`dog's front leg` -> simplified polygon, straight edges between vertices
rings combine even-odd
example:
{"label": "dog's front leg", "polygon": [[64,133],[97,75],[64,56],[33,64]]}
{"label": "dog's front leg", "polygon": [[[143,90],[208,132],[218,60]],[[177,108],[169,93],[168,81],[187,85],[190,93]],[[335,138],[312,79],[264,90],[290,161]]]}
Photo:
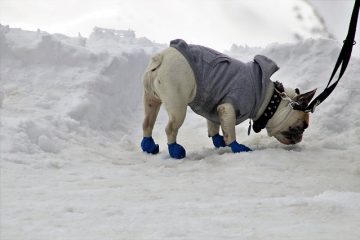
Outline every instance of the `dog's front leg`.
{"label": "dog's front leg", "polygon": [[233,107],[230,103],[226,103],[218,106],[217,109],[221,125],[222,130],[224,135],[224,140],[227,145],[229,145],[234,141],[236,140],[235,125],[236,121],[236,117],[235,112]]}
{"label": "dog's front leg", "polygon": [[221,125],[222,130],[224,135],[224,140],[226,144],[226,145],[230,146],[233,152],[245,152],[250,151],[252,150],[244,145],[237,143],[236,138],[235,126],[236,124],[236,116],[235,111],[231,103],[225,103],[218,106],[217,109]]}
{"label": "dog's front leg", "polygon": [[219,134],[220,126],[220,125],[209,120],[207,120],[208,136],[211,137],[217,134]]}
{"label": "dog's front leg", "polygon": [[209,137],[211,137],[214,145],[216,148],[225,147],[226,145],[223,136],[222,137],[219,133],[220,125],[209,120],[207,120],[208,136]]}

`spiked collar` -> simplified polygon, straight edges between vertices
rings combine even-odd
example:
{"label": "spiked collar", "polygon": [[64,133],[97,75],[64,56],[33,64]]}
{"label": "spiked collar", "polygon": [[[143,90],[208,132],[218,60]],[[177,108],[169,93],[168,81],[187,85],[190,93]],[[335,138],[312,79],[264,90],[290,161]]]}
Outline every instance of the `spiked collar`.
{"label": "spiked collar", "polygon": [[268,121],[272,118],[276,111],[282,99],[280,95],[280,93],[284,92],[284,88],[282,84],[279,82],[274,82],[274,90],[271,98],[265,110],[261,116],[255,121],[253,123],[253,131],[256,133],[260,132],[261,130],[265,128]]}

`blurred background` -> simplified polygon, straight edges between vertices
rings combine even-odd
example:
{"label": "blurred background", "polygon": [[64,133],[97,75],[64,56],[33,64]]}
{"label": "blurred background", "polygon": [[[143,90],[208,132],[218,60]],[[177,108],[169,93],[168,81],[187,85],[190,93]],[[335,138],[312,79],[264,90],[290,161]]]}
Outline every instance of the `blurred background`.
{"label": "blurred background", "polygon": [[[182,38],[190,42],[209,46],[221,51],[229,49],[234,44],[252,46],[263,46],[275,42],[292,42],[307,38],[334,38],[342,41],[346,35],[354,2],[354,0],[261,0],[254,1],[250,0],[157,0],[153,1],[143,0],[104,0],[100,1],[94,0],[0,0],[0,24],[35,31],[39,29],[52,33],[60,33],[70,36],[76,36],[80,33],[84,37],[88,37],[95,26],[116,29],[133,29],[138,37],[145,36],[151,40],[161,43],[166,43],[175,38]],[[360,56],[359,46],[353,49]],[[359,43],[359,32],[356,37]]]}

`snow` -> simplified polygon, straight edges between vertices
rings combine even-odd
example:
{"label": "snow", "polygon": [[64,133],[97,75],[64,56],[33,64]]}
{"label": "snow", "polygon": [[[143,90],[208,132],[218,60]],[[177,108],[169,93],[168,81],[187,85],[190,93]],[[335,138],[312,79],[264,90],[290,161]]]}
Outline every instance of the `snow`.
{"label": "snow", "polygon": [[[43,239],[240,239],[344,239],[360,239],[360,120],[359,101],[360,59],[353,57],[343,78],[334,92],[311,116],[310,127],[305,133],[303,142],[294,146],[283,146],[264,132],[247,136],[248,121],[237,127],[238,140],[255,150],[249,153],[233,154],[229,148],[214,149],[207,135],[205,120],[189,110],[184,124],[179,133],[178,141],[186,148],[188,155],[184,160],[171,160],[167,153],[164,129],[167,119],[165,111],[161,110],[154,132],[154,138],[160,146],[160,153],[154,156],[142,153],[139,146],[142,135],[141,125],[143,116],[141,75],[151,55],[166,47],[143,38],[116,36],[116,30],[96,31],[88,38],[28,31],[0,26],[0,100],[1,128],[0,135],[1,173],[0,177],[1,201],[1,223],[0,239],[8,240]],[[295,43],[275,43],[262,48],[257,48],[235,45],[226,53],[241,60],[250,61],[255,54],[263,54],[275,60],[281,68],[273,78],[290,87],[299,87],[301,91],[307,91],[317,87],[319,92],[325,87],[341,47],[339,42],[327,39],[306,39]]]}

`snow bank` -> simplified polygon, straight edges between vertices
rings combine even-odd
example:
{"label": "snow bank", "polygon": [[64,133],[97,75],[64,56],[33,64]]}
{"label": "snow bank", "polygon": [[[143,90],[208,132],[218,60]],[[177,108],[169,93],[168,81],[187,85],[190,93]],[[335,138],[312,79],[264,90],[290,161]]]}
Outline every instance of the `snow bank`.
{"label": "snow bank", "polygon": [[[2,121],[5,125],[8,121],[16,133],[13,137],[28,138],[28,142],[37,145],[44,151],[57,152],[61,149],[59,139],[66,139],[66,135],[70,132],[75,131],[79,132],[82,127],[107,131],[122,130],[127,132],[127,126],[132,118],[132,112],[142,103],[141,80],[142,74],[151,54],[161,49],[161,45],[133,37],[114,39],[113,30],[102,30],[97,28],[88,40],[81,37],[71,38],[61,35],[50,35],[44,32],[33,32],[1,26],[0,32],[1,62],[2,89],[1,101],[4,105]],[[19,141],[10,141],[15,143],[16,147],[5,144],[4,148],[13,151],[33,152],[25,142],[19,147]],[[11,118],[15,109],[24,108],[25,114]],[[38,124],[42,130],[33,130],[31,134],[26,129],[30,128],[38,129]],[[55,129],[61,129],[62,133],[54,134]],[[104,32],[108,32],[109,37],[104,36]],[[12,119],[16,118],[16,124]]]}

